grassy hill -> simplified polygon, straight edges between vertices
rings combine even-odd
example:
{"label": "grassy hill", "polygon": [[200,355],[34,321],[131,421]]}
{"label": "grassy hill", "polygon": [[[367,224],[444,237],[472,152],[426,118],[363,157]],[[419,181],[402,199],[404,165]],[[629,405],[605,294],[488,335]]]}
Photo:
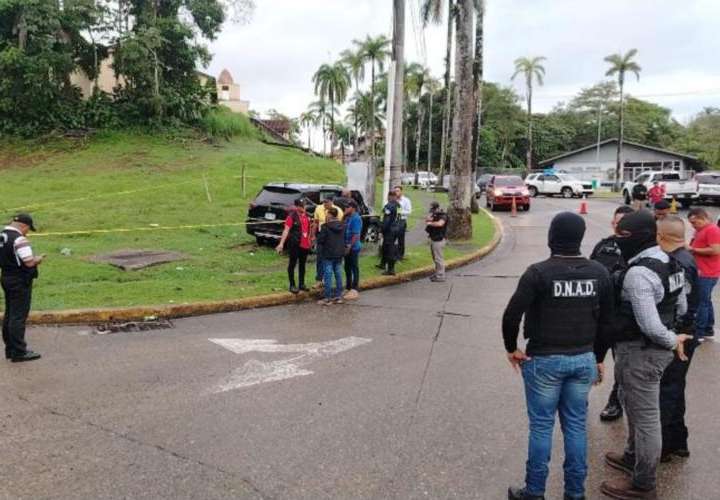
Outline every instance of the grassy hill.
{"label": "grassy hill", "polygon": [[[34,309],[174,303],[267,293],[285,286],[284,263],[269,249],[257,249],[242,225],[250,202],[264,183],[270,181],[342,183],[345,179],[342,167],[333,162],[312,157],[299,151],[266,145],[253,139],[235,139],[215,146],[191,137],[172,138],[134,133],[104,133],[86,142],[56,141],[44,144],[19,142],[0,142],[0,185],[4,186],[0,200],[0,213],[7,221],[14,212],[22,210],[33,214],[40,233],[31,237],[36,252],[49,254],[36,287]],[[178,250],[188,256],[187,260],[132,272],[127,272],[88,260],[92,255],[122,249]],[[144,229],[127,232],[52,236],[51,233],[121,228]],[[156,226],[217,225],[207,228],[163,230]],[[247,178],[246,197],[242,197],[241,172],[244,164]],[[70,249],[70,255],[62,255],[63,249]]]}

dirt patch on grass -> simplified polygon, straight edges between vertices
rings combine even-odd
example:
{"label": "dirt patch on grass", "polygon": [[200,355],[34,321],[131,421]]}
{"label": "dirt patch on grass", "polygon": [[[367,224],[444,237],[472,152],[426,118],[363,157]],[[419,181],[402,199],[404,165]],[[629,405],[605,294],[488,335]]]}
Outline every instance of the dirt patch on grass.
{"label": "dirt patch on grass", "polygon": [[89,259],[94,262],[107,263],[126,271],[141,269],[165,263],[174,262],[188,258],[181,253],[164,251],[150,250],[120,250],[112,253],[94,256]]}

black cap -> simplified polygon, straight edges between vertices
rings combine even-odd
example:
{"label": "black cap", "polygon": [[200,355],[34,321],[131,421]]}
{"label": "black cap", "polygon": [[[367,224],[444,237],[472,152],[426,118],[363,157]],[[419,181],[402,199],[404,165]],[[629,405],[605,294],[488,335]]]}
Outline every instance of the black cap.
{"label": "black cap", "polygon": [[436,209],[440,207],[440,206],[439,202],[436,201],[432,201],[430,204],[430,208],[432,209]]}
{"label": "black cap", "polygon": [[662,200],[654,204],[654,208],[657,210],[661,210],[670,209],[671,205],[665,200]]}
{"label": "black cap", "polygon": [[15,215],[12,220],[14,222],[19,222],[28,225],[32,231],[36,231],[32,217],[29,214],[25,213],[20,213],[16,215]]}

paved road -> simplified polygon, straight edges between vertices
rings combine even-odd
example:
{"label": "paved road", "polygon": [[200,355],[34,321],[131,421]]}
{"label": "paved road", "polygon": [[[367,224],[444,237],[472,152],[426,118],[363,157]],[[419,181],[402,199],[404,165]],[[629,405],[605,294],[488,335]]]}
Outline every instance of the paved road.
{"label": "paved road", "polygon": [[[297,499],[503,499],[508,483],[518,483],[523,477],[527,429],[521,380],[506,364],[499,332],[500,314],[524,266],[547,255],[545,240],[549,218],[560,209],[577,209],[577,200],[536,199],[532,211],[513,219],[501,213],[507,232],[499,249],[484,261],[452,273],[448,283],[435,284],[425,281],[365,293],[358,304],[325,308],[308,304],[180,320],[170,330],[97,336],[85,327],[30,329],[30,343],[45,355],[43,361],[25,364],[0,363],[0,498]],[[712,343],[700,347],[689,376],[689,418],[692,458],[662,466],[660,481],[663,499],[717,499],[720,483],[717,473],[720,433],[717,370],[720,348]],[[603,425],[596,419],[610,388],[609,383],[591,393],[590,443],[591,461],[588,499],[603,498],[598,492],[599,481],[614,474],[601,463],[602,452],[623,447],[624,424]],[[606,233],[613,204],[599,200],[590,202],[588,245]],[[561,498],[561,450],[556,446],[547,498]],[[253,345],[242,339],[271,339]],[[271,377],[278,381],[251,385]]]}

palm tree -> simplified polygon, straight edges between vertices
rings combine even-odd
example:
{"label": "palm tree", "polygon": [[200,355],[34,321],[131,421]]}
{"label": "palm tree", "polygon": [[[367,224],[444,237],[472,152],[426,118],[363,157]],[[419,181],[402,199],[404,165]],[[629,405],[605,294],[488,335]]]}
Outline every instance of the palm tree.
{"label": "palm tree", "polygon": [[353,132],[351,127],[343,123],[339,123],[336,127],[336,134],[339,141],[340,146],[341,150],[341,155],[342,163],[345,164],[345,155],[346,147],[353,143]]}
{"label": "palm tree", "polygon": [[315,114],[317,118],[317,122],[321,127],[323,134],[323,145],[322,154],[325,155],[327,150],[326,143],[328,132],[327,124],[331,119],[331,114],[337,113],[337,108],[332,108],[332,112],[327,103],[322,99],[312,102],[307,109]]}
{"label": "palm tree", "polygon": [[456,22],[455,79],[455,94],[456,110],[454,114],[451,166],[452,177],[449,188],[449,216],[448,235],[449,239],[470,239],[472,235],[472,220],[470,208],[472,193],[471,167],[473,126],[476,108],[473,75],[473,27],[475,7],[474,0],[457,0]]}
{"label": "palm tree", "polygon": [[[342,62],[346,65],[349,72],[355,83],[355,91],[359,93],[359,83],[364,80],[365,74],[365,59],[361,51],[359,50],[354,51],[347,49],[340,54]],[[358,124],[356,120],[354,123],[354,146],[355,154],[357,154],[358,144]]]}
{"label": "palm tree", "polygon": [[382,102],[377,95],[373,106],[369,92],[363,93],[358,91],[352,99],[352,104],[348,107],[347,114],[347,119],[353,121],[357,120],[358,126],[362,133],[367,135],[370,129],[381,130],[383,126],[384,115]]}
{"label": "palm tree", "polygon": [[298,120],[301,126],[306,128],[308,133],[308,149],[312,152],[311,137],[311,133],[312,129],[318,125],[319,121],[319,116],[313,109],[308,109],[308,111],[301,113]]}
{"label": "palm tree", "polygon": [[313,82],[315,85],[315,94],[319,96],[321,100],[329,99],[330,111],[331,154],[334,151],[336,138],[335,133],[335,105],[343,103],[347,97],[347,94],[351,84],[350,76],[345,65],[341,62],[337,62],[331,65],[329,64],[322,64],[313,77]]}
{"label": "palm tree", "polygon": [[406,77],[405,90],[409,98],[416,98],[417,120],[415,135],[415,155],[414,162],[415,182],[416,186],[418,182],[419,158],[420,144],[424,121],[424,108],[421,101],[423,92],[425,85],[431,78],[429,69],[423,67],[419,64],[413,63],[406,68]]}
{"label": "palm tree", "polygon": [[624,138],[624,90],[625,76],[626,72],[630,72],[634,73],[638,81],[642,69],[636,62],[632,60],[638,53],[638,49],[632,49],[625,54],[618,53],[607,56],[603,59],[611,65],[605,76],[611,76],[618,75],[618,81],[620,92],[620,114],[618,140],[616,165],[615,180],[615,190],[619,192],[621,178],[622,154],[622,150]]}
{"label": "palm tree", "polygon": [[[390,40],[382,34],[373,38],[368,35],[365,40],[354,40],[353,43],[366,61],[371,64],[371,73],[370,102],[375,103],[375,80],[376,70],[383,71],[385,61],[390,54],[388,48],[390,44]],[[372,116],[369,121],[370,127],[369,132],[370,158],[368,172],[367,189],[368,201],[369,206],[374,206],[375,196],[375,179],[376,175],[375,154],[375,120]],[[375,113],[375,107],[371,106],[370,112]]]}
{"label": "palm tree", "polygon": [[440,169],[440,181],[442,184],[442,179],[445,165],[448,157],[447,152],[450,133],[452,102],[450,94],[452,46],[453,25],[456,0],[447,0],[447,5],[445,9],[445,0],[423,0],[421,8],[421,16],[425,28],[431,21],[435,24],[441,24],[443,21],[443,11],[447,10],[447,32],[444,82],[445,90],[445,112],[442,127]]}
{"label": "palm tree", "polygon": [[541,62],[547,58],[541,56],[531,58],[523,57],[519,58],[514,61],[515,67],[515,71],[512,77],[513,81],[519,74],[524,74],[526,86],[527,109],[528,117],[527,146],[526,159],[526,166],[528,173],[532,167],[532,102],[533,80],[537,81],[538,85],[542,86],[545,73],[545,69]]}

